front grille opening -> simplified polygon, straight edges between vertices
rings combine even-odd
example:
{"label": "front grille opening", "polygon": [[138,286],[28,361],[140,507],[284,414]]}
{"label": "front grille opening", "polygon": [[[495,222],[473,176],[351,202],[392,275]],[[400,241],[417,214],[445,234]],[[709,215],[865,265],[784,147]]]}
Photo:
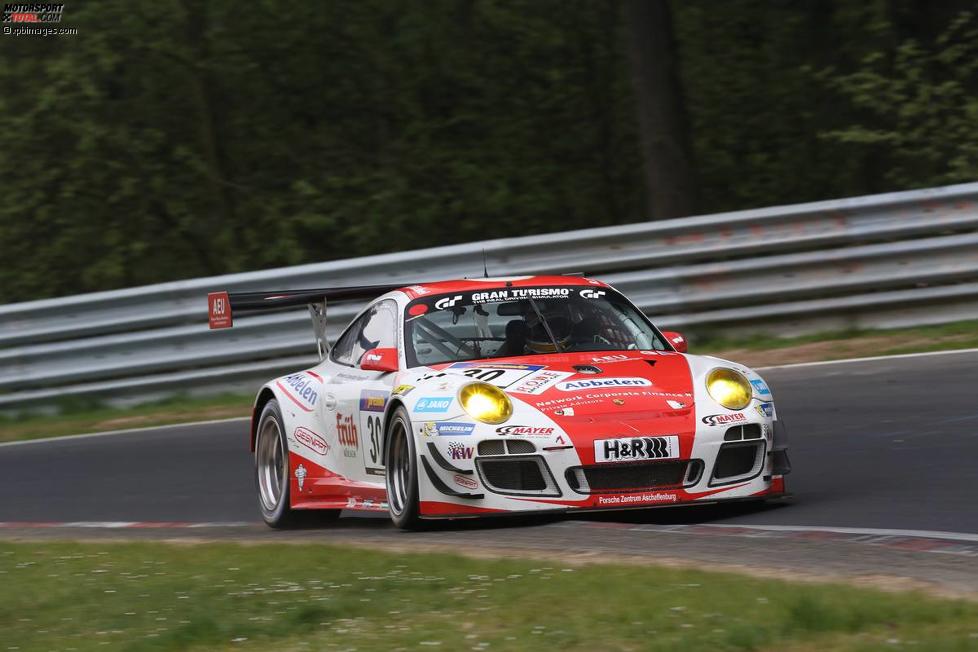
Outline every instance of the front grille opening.
{"label": "front grille opening", "polygon": [[724,442],[737,441],[761,438],[762,434],[761,426],[758,424],[747,424],[730,427],[724,434]]}
{"label": "front grille opening", "polygon": [[758,455],[759,443],[753,443],[749,445],[723,446],[719,451],[713,474],[714,479],[723,479],[746,475],[754,469]]}
{"label": "front grille opening", "polygon": [[549,486],[541,468],[536,460],[528,459],[500,459],[496,460],[482,460],[479,465],[486,483],[494,488],[504,491],[529,492],[546,490]]}
{"label": "front grille opening", "polygon": [[486,440],[479,443],[478,448],[478,454],[482,456],[486,456],[501,455],[505,454],[505,444],[503,440],[496,439],[498,440]]}
{"label": "front grille opening", "polygon": [[534,443],[524,440],[507,440],[506,445],[507,449],[510,454],[524,454],[537,452]]}
{"label": "front grille opening", "polygon": [[704,465],[701,460],[686,460],[671,462],[645,462],[633,464],[595,465],[568,469],[565,476],[569,486],[578,493],[603,493],[636,491],[663,488],[677,488],[696,484],[702,476]]}

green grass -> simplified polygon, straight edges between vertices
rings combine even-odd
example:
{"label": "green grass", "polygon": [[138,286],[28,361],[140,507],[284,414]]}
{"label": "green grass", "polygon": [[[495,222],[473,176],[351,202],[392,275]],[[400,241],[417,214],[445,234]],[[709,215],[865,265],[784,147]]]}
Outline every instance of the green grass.
{"label": "green grass", "polygon": [[909,646],[919,650],[978,650],[978,604],[935,599],[917,594],[890,594],[838,585],[795,584],[719,573],[617,565],[572,567],[559,561],[484,560],[437,554],[397,554],[314,545],[1,543],[0,548],[0,635],[4,649],[118,650],[525,650],[530,649],[589,650],[891,650]]}
{"label": "green grass", "polygon": [[146,427],[176,423],[225,418],[249,416],[254,396],[225,395],[203,398],[193,398],[181,395],[159,401],[126,408],[114,408],[91,402],[65,402],[58,406],[59,412],[54,414],[32,413],[28,412],[15,415],[0,415],[0,442],[59,436],[99,431]]}
{"label": "green grass", "polygon": [[[880,330],[852,330],[828,332],[802,336],[781,338],[768,335],[756,335],[734,338],[723,337],[709,332],[691,334],[692,346],[697,353],[709,353],[733,349],[763,350],[792,348],[820,342],[842,342],[858,344],[858,340],[874,340],[874,347],[865,355],[886,355],[956,349],[978,348],[978,321],[963,321],[934,326]],[[876,339],[889,340],[889,344],[884,342],[882,346],[876,347]],[[826,359],[831,358],[831,353],[826,353]]]}

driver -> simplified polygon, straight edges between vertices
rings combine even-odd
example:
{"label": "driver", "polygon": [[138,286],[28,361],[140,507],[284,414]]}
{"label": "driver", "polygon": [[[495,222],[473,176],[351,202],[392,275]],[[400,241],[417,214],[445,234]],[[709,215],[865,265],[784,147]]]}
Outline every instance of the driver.
{"label": "driver", "polygon": [[[526,346],[529,351],[535,353],[552,353],[557,352],[554,343],[558,345],[561,351],[567,350],[571,340],[573,324],[567,302],[561,302],[565,305],[558,304],[553,301],[537,301],[537,305],[546,322],[546,326],[541,321],[532,307],[528,307],[530,312],[526,315],[526,321],[528,328],[526,339]],[[549,325],[550,333],[546,330]]]}

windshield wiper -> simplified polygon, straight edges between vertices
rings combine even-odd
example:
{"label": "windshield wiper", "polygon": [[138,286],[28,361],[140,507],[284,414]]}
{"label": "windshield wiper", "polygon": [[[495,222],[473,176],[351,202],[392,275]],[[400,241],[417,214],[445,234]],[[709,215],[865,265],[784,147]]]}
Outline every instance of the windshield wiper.
{"label": "windshield wiper", "polygon": [[564,351],[558,343],[554,336],[549,324],[543,316],[534,299],[530,296],[527,296],[530,304],[540,321],[554,346],[556,352],[563,353]]}

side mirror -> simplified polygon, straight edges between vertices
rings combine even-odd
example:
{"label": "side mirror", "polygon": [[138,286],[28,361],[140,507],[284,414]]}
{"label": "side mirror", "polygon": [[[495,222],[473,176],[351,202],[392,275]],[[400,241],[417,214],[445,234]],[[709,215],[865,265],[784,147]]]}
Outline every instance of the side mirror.
{"label": "side mirror", "polygon": [[362,357],[359,365],[361,369],[369,371],[391,372],[395,372],[399,370],[398,357],[398,349],[391,347],[389,348],[377,348],[366,351]]}
{"label": "side mirror", "polygon": [[662,331],[662,335],[672,344],[676,351],[683,353],[688,352],[688,344],[684,336],[677,332],[669,331]]}

